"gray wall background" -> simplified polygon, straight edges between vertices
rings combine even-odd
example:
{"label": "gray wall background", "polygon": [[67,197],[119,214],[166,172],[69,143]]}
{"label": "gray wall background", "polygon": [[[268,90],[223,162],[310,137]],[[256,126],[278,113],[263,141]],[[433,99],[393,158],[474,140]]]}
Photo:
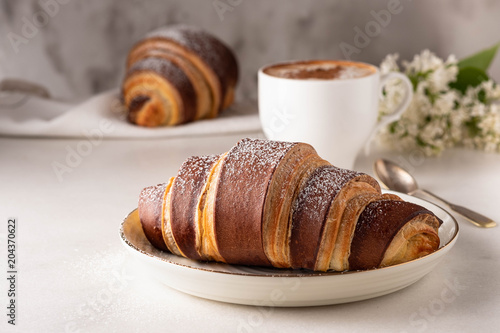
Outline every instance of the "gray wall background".
{"label": "gray wall background", "polygon": [[[391,15],[390,22],[379,30],[373,30],[369,44],[350,58],[378,65],[387,53],[399,52],[402,59],[410,59],[423,49],[428,48],[444,58],[453,53],[459,58],[500,41],[500,1],[496,0],[320,0],[218,0],[215,4],[230,6],[222,14],[216,10],[212,0],[0,0],[0,79],[7,77],[23,78],[45,85],[55,97],[70,101],[79,101],[99,92],[118,86],[123,75],[124,62],[128,49],[147,32],[159,26],[177,23],[194,24],[205,28],[218,36],[233,48],[240,62],[241,78],[238,94],[238,99],[256,99],[256,70],[266,63],[292,59],[319,58],[345,58],[340,47],[341,42],[355,45],[356,27],[365,30],[366,25],[375,20],[371,12],[379,12],[399,2],[400,13]],[[495,80],[500,81],[500,54],[493,64],[490,72]],[[17,53],[11,41],[13,34],[24,38],[17,46]],[[39,28],[29,30],[27,26],[38,22]]]}

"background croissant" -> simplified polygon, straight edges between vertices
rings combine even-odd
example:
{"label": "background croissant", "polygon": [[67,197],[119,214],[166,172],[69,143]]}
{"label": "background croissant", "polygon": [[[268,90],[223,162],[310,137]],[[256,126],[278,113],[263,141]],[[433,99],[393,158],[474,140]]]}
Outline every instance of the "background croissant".
{"label": "background croissant", "polygon": [[150,127],[165,125],[176,125],[206,118],[214,118],[223,110],[231,105],[234,99],[234,90],[238,80],[238,66],[236,58],[230,48],[217,38],[202,29],[193,26],[181,25],[175,25],[161,28],[149,33],[130,50],[127,60],[127,73],[122,84],[122,98],[128,112],[128,120],[138,125]]}

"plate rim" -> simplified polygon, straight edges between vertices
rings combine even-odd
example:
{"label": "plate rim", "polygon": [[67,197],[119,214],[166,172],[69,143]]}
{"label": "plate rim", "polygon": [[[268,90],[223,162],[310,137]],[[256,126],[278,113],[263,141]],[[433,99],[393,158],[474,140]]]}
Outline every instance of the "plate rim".
{"label": "plate rim", "polygon": [[[448,242],[432,253],[419,258],[414,259],[410,261],[402,263],[384,267],[365,270],[349,271],[336,271],[318,272],[302,270],[295,270],[298,272],[293,274],[284,272],[280,274],[279,268],[269,267],[261,267],[270,270],[277,269],[276,273],[240,272],[232,272],[224,271],[203,267],[197,267],[177,262],[164,258],[156,256],[139,248],[130,241],[125,235],[124,226],[130,216],[136,212],[138,208],[134,209],[129,213],[123,219],[120,225],[120,236],[121,240],[128,249],[132,249],[136,252],[158,261],[188,269],[192,269],[205,272],[239,276],[264,277],[275,277],[292,278],[338,276],[343,276],[355,274],[367,274],[375,272],[381,272],[392,269],[393,270],[406,265],[427,259],[447,250],[450,245],[455,242],[459,233],[459,225],[456,219],[450,212],[439,205],[423,198],[411,196],[412,197],[426,202],[440,209],[450,217],[456,229]],[[232,267],[260,267],[258,266],[234,265],[216,262],[206,262],[210,264],[226,265]],[[385,193],[390,193],[398,195],[409,196],[408,194],[390,190],[381,190]],[[204,263],[189,258],[179,257],[183,259],[190,260],[197,263]],[[171,256],[176,254],[169,253]]]}

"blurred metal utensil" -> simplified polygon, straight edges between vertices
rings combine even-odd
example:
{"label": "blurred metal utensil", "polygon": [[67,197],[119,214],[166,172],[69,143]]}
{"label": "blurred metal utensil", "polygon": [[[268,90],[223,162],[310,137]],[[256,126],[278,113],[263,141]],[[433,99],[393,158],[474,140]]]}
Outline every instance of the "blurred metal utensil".
{"label": "blurred metal utensil", "polygon": [[486,228],[494,227],[497,225],[495,221],[483,215],[462,206],[453,204],[426,190],[420,189],[414,177],[407,171],[395,163],[384,159],[377,159],[374,163],[374,172],[384,186],[385,186],[389,189],[404,193],[411,195],[418,193],[422,193],[440,201],[446,205],[451,209],[465,218],[466,220],[479,227]]}

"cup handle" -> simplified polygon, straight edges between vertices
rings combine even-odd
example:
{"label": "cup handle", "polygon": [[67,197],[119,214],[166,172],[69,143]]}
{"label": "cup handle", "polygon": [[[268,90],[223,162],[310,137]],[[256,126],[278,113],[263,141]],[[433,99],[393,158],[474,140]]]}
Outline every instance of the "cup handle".
{"label": "cup handle", "polygon": [[382,76],[380,82],[380,97],[382,97],[383,88],[388,80],[394,78],[399,78],[403,83],[405,87],[405,93],[403,99],[399,105],[395,109],[391,114],[386,115],[377,123],[375,127],[372,131],[367,142],[366,142],[364,151],[366,156],[369,154],[372,141],[379,130],[391,123],[398,120],[404,112],[408,107],[413,97],[413,86],[411,82],[406,75],[398,72],[391,72]]}

